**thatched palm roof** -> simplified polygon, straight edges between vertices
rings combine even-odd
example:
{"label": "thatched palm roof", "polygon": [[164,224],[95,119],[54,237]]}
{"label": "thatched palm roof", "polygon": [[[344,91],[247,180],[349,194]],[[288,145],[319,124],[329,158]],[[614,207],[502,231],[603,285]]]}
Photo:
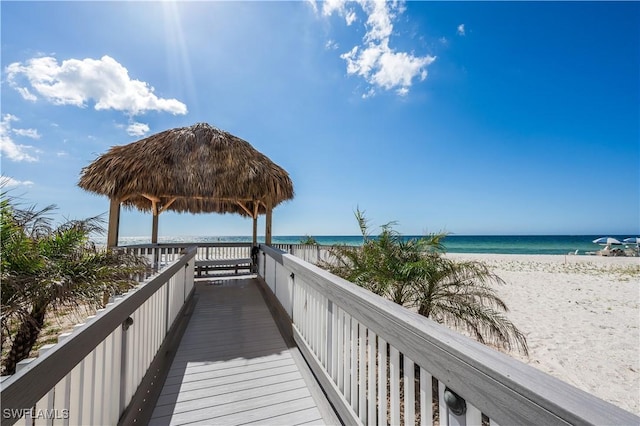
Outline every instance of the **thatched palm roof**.
{"label": "thatched palm roof", "polygon": [[130,144],[122,146],[115,146],[82,170],[79,185],[83,189],[105,195],[127,207],[158,213],[165,210],[196,213],[236,213],[254,217],[294,196],[293,185],[288,173],[242,139],[204,123],[199,123],[192,126],[167,130]]}

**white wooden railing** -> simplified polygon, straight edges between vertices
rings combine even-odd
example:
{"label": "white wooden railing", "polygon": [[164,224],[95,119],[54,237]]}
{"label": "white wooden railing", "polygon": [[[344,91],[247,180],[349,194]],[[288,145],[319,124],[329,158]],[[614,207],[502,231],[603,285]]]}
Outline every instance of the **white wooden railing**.
{"label": "white wooden railing", "polygon": [[[195,255],[195,261],[220,260],[251,258],[252,243],[233,243],[217,242],[215,243],[193,243],[193,245],[197,244],[197,251]],[[147,244],[133,245],[122,247],[127,251],[136,255],[146,257],[150,264],[162,266],[174,261],[180,257],[180,253],[186,249],[192,243],[179,244],[181,243],[163,243],[159,244]]]}
{"label": "white wooden railing", "polygon": [[514,359],[465,337],[283,251],[262,244],[257,271],[291,319],[293,337],[336,410],[346,424],[408,425],[437,423],[441,425],[606,424],[627,425],[640,423],[640,418]]}
{"label": "white wooden railing", "polygon": [[18,422],[23,424],[102,425],[114,425],[119,422],[153,362],[163,353],[159,351],[182,309],[191,296],[194,282],[194,260],[197,250],[194,246],[165,259],[167,263],[163,269],[127,293],[116,298],[84,323],[76,326],[73,332],[61,335],[57,344],[43,347],[38,358],[20,362],[18,371],[1,383],[2,425]]}
{"label": "white wooden railing", "polygon": [[[212,273],[218,275],[225,275],[249,272],[252,266],[251,252],[252,248],[252,243],[234,243],[216,242],[214,243],[193,243],[198,245],[195,260],[195,269],[198,277]],[[126,246],[122,249],[138,256],[145,257],[150,264],[157,268],[176,260],[189,244],[171,243],[163,243],[161,244],[146,244]]]}
{"label": "white wooden railing", "polygon": [[195,261],[204,260],[233,259],[250,257],[252,247],[251,243],[229,243],[220,242],[216,243],[188,243],[184,244],[176,243],[148,244],[133,245],[122,247],[133,254],[147,257],[149,261],[157,259],[159,262],[164,263],[173,261],[180,257],[180,253],[188,247],[197,245],[197,250],[194,259]]}
{"label": "white wooden railing", "polygon": [[272,244],[271,247],[281,250],[313,264],[318,264],[321,262],[325,262],[329,263],[333,257],[330,252],[333,246],[327,245],[317,245],[295,244]]}

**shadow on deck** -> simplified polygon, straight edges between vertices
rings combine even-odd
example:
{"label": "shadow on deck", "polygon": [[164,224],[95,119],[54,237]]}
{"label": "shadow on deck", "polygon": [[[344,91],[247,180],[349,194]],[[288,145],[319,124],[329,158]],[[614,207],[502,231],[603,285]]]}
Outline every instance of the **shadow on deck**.
{"label": "shadow on deck", "polygon": [[179,345],[149,423],[153,425],[203,424],[275,424],[282,425],[305,424],[339,424],[338,420],[297,349],[285,341],[259,288],[260,284],[256,278],[214,279],[200,280],[196,285],[196,305]]}

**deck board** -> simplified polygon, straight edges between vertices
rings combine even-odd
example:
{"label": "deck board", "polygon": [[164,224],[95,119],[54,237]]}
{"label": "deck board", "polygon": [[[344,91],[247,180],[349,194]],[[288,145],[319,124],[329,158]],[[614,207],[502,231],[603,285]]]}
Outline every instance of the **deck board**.
{"label": "deck board", "polygon": [[255,281],[250,279],[222,281],[223,285],[212,285],[206,282],[197,283],[198,302],[183,336],[149,423],[153,425],[207,424],[236,425],[255,423],[284,425],[325,423],[306,381],[277,327]]}

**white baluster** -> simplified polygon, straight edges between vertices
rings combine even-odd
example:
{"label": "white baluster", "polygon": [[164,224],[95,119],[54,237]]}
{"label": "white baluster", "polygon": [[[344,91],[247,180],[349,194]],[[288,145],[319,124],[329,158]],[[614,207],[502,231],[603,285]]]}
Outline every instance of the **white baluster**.
{"label": "white baluster", "polygon": [[337,319],[337,306],[332,301],[328,301],[328,320],[329,322],[327,328],[328,338],[329,344],[327,348],[328,353],[327,360],[329,364],[329,374],[333,382],[335,383],[337,379],[337,329],[336,325]]}
{"label": "white baluster", "polygon": [[[70,424],[83,424],[83,410],[84,406],[83,401],[83,395],[84,371],[84,360],[81,360],[77,366],[71,371],[71,391],[69,413],[69,420]],[[74,332],[79,332],[79,328],[83,328],[84,324],[79,324],[74,327]]]}
{"label": "white baluster", "polygon": [[[64,412],[68,415],[63,415],[63,419],[56,419],[55,423],[67,426],[69,425],[69,420],[68,416],[70,408],[71,382],[71,372],[70,372],[58,382],[54,388],[54,410],[62,415]],[[64,333],[58,336],[58,344],[69,337],[72,333]]]}
{"label": "white baluster", "polygon": [[351,402],[351,376],[350,372],[351,366],[351,341],[350,337],[351,327],[351,317],[345,310],[344,314],[343,331],[344,340],[343,361],[343,377],[344,383],[343,388],[343,392],[346,401]]}
{"label": "white baluster", "polygon": [[378,392],[379,396],[378,403],[378,425],[387,425],[387,344],[385,340],[380,337],[378,339]]}
{"label": "white baluster", "polygon": [[390,345],[390,356],[389,375],[391,395],[390,396],[390,403],[391,425],[400,425],[400,394],[399,390],[400,386],[400,370],[399,351],[394,347]]}
{"label": "white baluster", "polygon": [[375,422],[376,416],[376,357],[377,353],[376,348],[376,344],[377,336],[372,330],[368,330],[367,346],[368,358],[368,389],[367,396],[368,406],[367,423],[372,424]]}
{"label": "white baluster", "polygon": [[431,425],[433,422],[432,391],[432,377],[422,366],[420,369],[420,423],[422,426]]}
{"label": "white baluster", "polygon": [[[96,409],[95,405],[96,378],[98,370],[96,365],[97,353],[99,346],[97,346],[94,350],[85,357],[85,381],[83,387],[84,398],[83,419],[83,423],[93,423],[94,414]],[[95,315],[87,317],[87,322],[95,317]]]}
{"label": "white baluster", "polygon": [[366,338],[366,327],[360,323],[358,329],[359,338],[358,339],[358,357],[359,361],[358,374],[358,389],[359,401],[358,408],[359,406],[358,415],[362,422],[366,424],[366,418],[367,408],[366,403],[367,389],[367,385],[366,381],[367,377],[366,366],[366,349],[367,345]]}
{"label": "white baluster", "polygon": [[404,424],[407,426],[415,424],[415,377],[414,362],[407,356],[403,354],[404,380]]}
{"label": "white baluster", "polygon": [[449,426],[449,421],[448,408],[446,405],[444,397],[445,386],[442,382],[438,381],[438,393],[439,415],[440,426]]}
{"label": "white baluster", "polygon": [[466,421],[466,425],[471,426],[482,426],[482,415],[481,411],[474,406],[466,402],[466,415],[465,413]]}
{"label": "white baluster", "polygon": [[122,327],[118,326],[109,337],[108,349],[110,350],[110,357],[111,365],[109,369],[110,373],[107,376],[110,386],[107,388],[110,394],[105,412],[107,421],[104,424],[116,424],[120,415],[120,394],[123,388],[121,373],[123,367],[122,362]]}
{"label": "white baluster", "polygon": [[[44,396],[35,404],[36,413],[45,413],[48,415],[42,416],[36,416],[34,423],[36,426],[45,425],[53,425],[53,419],[51,416],[52,413],[55,413],[54,409],[55,387]],[[38,352],[40,357],[44,356],[47,352],[55,346],[54,344],[48,344],[41,347]]]}
{"label": "white baluster", "polygon": [[355,412],[358,412],[358,372],[357,368],[358,352],[358,323],[352,316],[351,321],[351,369],[350,373],[351,379],[351,405]]}
{"label": "white baluster", "polygon": [[339,389],[344,395],[344,323],[344,315],[341,307],[335,306],[337,317],[335,325],[335,330],[337,335],[336,360],[337,366],[336,364],[337,375],[335,379],[335,382]]}

